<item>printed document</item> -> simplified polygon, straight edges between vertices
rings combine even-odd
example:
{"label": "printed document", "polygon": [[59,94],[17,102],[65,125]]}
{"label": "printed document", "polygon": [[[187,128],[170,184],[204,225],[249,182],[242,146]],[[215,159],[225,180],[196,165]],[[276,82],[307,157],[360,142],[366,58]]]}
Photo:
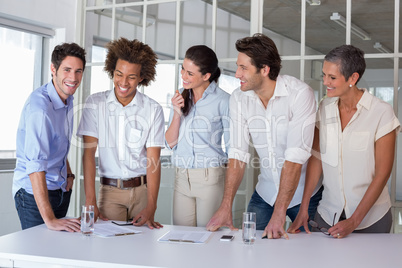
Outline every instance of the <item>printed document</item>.
{"label": "printed document", "polygon": [[169,231],[160,238],[159,237],[158,241],[163,242],[170,242],[189,243],[205,243],[208,239],[212,233],[207,231]]}
{"label": "printed document", "polygon": [[121,236],[126,235],[131,235],[141,233],[141,231],[137,230],[134,228],[130,226],[121,226],[114,224],[110,221],[99,221],[95,223],[94,228],[94,234],[103,237]]}

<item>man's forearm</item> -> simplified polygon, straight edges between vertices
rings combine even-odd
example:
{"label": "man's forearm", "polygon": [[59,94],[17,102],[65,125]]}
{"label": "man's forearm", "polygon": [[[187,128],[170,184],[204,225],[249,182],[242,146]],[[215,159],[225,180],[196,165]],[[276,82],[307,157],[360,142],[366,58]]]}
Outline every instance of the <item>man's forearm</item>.
{"label": "man's forearm", "polygon": [[95,156],[91,157],[91,156],[84,153],[83,159],[84,177],[84,185],[86,200],[87,203],[95,204],[96,202],[95,180],[96,172]]}
{"label": "man's forearm", "polygon": [[298,185],[300,178],[302,166],[301,164],[285,161],[284,165],[282,169],[280,180],[279,192],[275,204],[274,213],[280,213],[286,215],[286,211],[293,197]]}
{"label": "man's forearm", "polygon": [[246,165],[246,163],[238,160],[236,159],[229,159],[227,171],[225,179],[225,185],[224,194],[221,206],[225,206],[229,208],[231,208],[235,196],[243,177]]}
{"label": "man's forearm", "polygon": [[90,136],[83,136],[84,146],[83,163],[84,185],[86,200],[86,204],[96,205],[96,192],[95,188],[96,166],[95,157],[98,141],[98,139]]}
{"label": "man's forearm", "polygon": [[161,170],[160,159],[160,148],[149,148],[147,151],[148,162],[147,166],[147,207],[155,211],[157,206],[157,201],[160,185]]}
{"label": "man's forearm", "polygon": [[45,172],[34,172],[29,175],[31,181],[33,193],[38,209],[45,223],[49,221],[53,220],[56,218],[55,216],[49,200],[45,174]]}

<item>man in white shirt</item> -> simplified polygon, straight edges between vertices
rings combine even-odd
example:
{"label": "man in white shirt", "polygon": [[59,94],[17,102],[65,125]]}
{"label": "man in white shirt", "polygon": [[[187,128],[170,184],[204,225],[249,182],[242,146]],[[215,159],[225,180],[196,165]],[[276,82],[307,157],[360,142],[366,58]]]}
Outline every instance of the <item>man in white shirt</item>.
{"label": "man in white shirt", "polygon": [[[249,147],[250,143],[250,137],[259,157],[261,169],[255,191],[249,203],[248,210],[257,213],[257,229],[264,230],[263,236],[274,238],[288,237],[283,227],[287,216],[294,220],[298,212],[302,198],[304,185],[307,160],[309,159],[313,137],[316,103],[313,91],[307,84],[293,77],[279,74],[281,66],[281,60],[275,44],[270,38],[259,33],[253,36],[241,39],[236,42],[236,48],[239,52],[237,60],[237,66],[236,77],[240,79],[240,88],[233,92],[230,101],[231,133],[231,143],[228,156],[229,162],[225,183],[225,190],[223,199],[220,207],[207,225],[207,230],[214,231],[225,225],[235,230],[232,220],[232,205],[234,197],[243,177],[246,164],[250,161]],[[322,190],[317,188],[310,202],[309,214],[313,216],[321,196]]]}
{"label": "man in white shirt", "polygon": [[[104,68],[114,83],[114,90],[97,93],[89,96],[86,102],[77,135],[83,137],[84,145],[84,152],[83,159],[86,205],[95,205],[95,218],[126,221],[131,220],[136,227],[146,223],[150,229],[157,228],[163,226],[154,220],[160,181],[160,151],[164,144],[164,118],[162,108],[156,101],[137,91],[137,85],[147,86],[155,77],[156,55],[149,46],[137,40],[130,41],[124,38],[120,38],[107,44],[108,52]],[[96,171],[95,156],[97,148],[99,155],[99,167],[100,185],[98,205],[96,201],[95,182]]]}

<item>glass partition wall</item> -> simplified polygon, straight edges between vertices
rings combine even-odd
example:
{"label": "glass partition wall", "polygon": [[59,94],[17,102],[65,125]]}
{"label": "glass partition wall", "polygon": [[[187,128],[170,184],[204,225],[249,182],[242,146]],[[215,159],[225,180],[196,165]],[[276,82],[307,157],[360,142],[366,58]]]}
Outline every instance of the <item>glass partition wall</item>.
{"label": "glass partition wall", "polygon": [[[140,40],[150,45],[158,55],[157,77],[155,82],[140,90],[158,101],[164,109],[166,121],[169,117],[170,100],[176,89],[181,87],[180,67],[186,50],[192,45],[201,44],[207,45],[216,51],[222,71],[220,86],[230,93],[240,84],[235,78],[237,52],[234,45],[236,40],[260,31],[271,37],[277,45],[283,61],[281,73],[295,76],[309,84],[314,90],[317,101],[324,97],[326,90],[322,83],[322,61],[326,53],[334,47],[344,44],[353,44],[366,52],[367,70],[358,86],[366,88],[374,95],[393,105],[398,118],[402,118],[401,110],[402,97],[398,95],[399,87],[401,47],[399,35],[401,9],[399,0],[380,0],[370,4],[365,1],[335,0],[328,1],[322,0],[243,0],[239,1],[219,0],[85,0],[80,8],[82,24],[80,31],[80,41],[88,52],[88,64],[80,98],[81,104],[90,93],[111,89],[112,84],[102,69],[105,55],[105,45],[108,41],[121,37]],[[389,187],[392,199],[394,218],[394,230],[401,233],[402,217],[402,173],[399,168],[402,157],[402,149],[399,134],[394,169],[389,181]],[[165,149],[162,154],[165,160],[162,175],[161,191],[159,200],[165,214],[160,216],[166,218],[165,224],[169,224],[173,185],[174,172],[168,163],[169,151]],[[235,202],[239,212],[244,210],[253,188],[258,170],[249,169]],[[77,123],[81,114],[77,111]],[[77,168],[82,169],[79,163]]]}

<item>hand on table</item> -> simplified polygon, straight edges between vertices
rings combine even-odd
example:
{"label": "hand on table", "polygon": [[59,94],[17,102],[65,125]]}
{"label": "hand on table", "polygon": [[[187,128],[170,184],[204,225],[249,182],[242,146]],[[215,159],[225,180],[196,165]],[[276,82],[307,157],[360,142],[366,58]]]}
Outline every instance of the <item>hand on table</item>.
{"label": "hand on table", "polygon": [[95,223],[98,219],[99,218],[104,221],[108,221],[108,218],[104,216],[104,215],[100,213],[99,209],[95,203],[94,208],[94,221]]}
{"label": "hand on table", "polygon": [[274,212],[264,231],[262,237],[267,236],[268,239],[275,239],[283,237],[286,239],[290,239],[289,238],[283,227],[285,222],[285,217],[277,216]]}
{"label": "hand on table", "polygon": [[70,219],[55,219],[57,218],[54,219],[47,222],[46,223],[47,228],[51,230],[60,231],[76,232],[80,232],[80,221],[78,218]]}
{"label": "hand on table", "polygon": [[306,232],[307,233],[311,233],[308,226],[309,216],[307,211],[304,212],[300,211],[299,212],[295,219],[287,230],[288,233],[292,233],[293,234],[301,232],[299,228],[303,226]]}
{"label": "hand on table", "polygon": [[221,227],[225,226],[230,228],[230,230],[239,230],[233,226],[231,209],[228,210],[226,209],[219,208],[217,211],[210,220],[205,228],[209,231],[216,231]]}
{"label": "hand on table", "polygon": [[355,230],[359,224],[355,222],[352,218],[351,218],[344,220],[340,221],[332,227],[328,229],[329,234],[335,238],[344,238]]}
{"label": "hand on table", "polygon": [[138,214],[133,218],[133,225],[136,226],[141,226],[145,224],[151,229],[157,228],[158,229],[164,226],[158,222],[154,221],[154,215],[155,211],[151,209],[145,208]]}

